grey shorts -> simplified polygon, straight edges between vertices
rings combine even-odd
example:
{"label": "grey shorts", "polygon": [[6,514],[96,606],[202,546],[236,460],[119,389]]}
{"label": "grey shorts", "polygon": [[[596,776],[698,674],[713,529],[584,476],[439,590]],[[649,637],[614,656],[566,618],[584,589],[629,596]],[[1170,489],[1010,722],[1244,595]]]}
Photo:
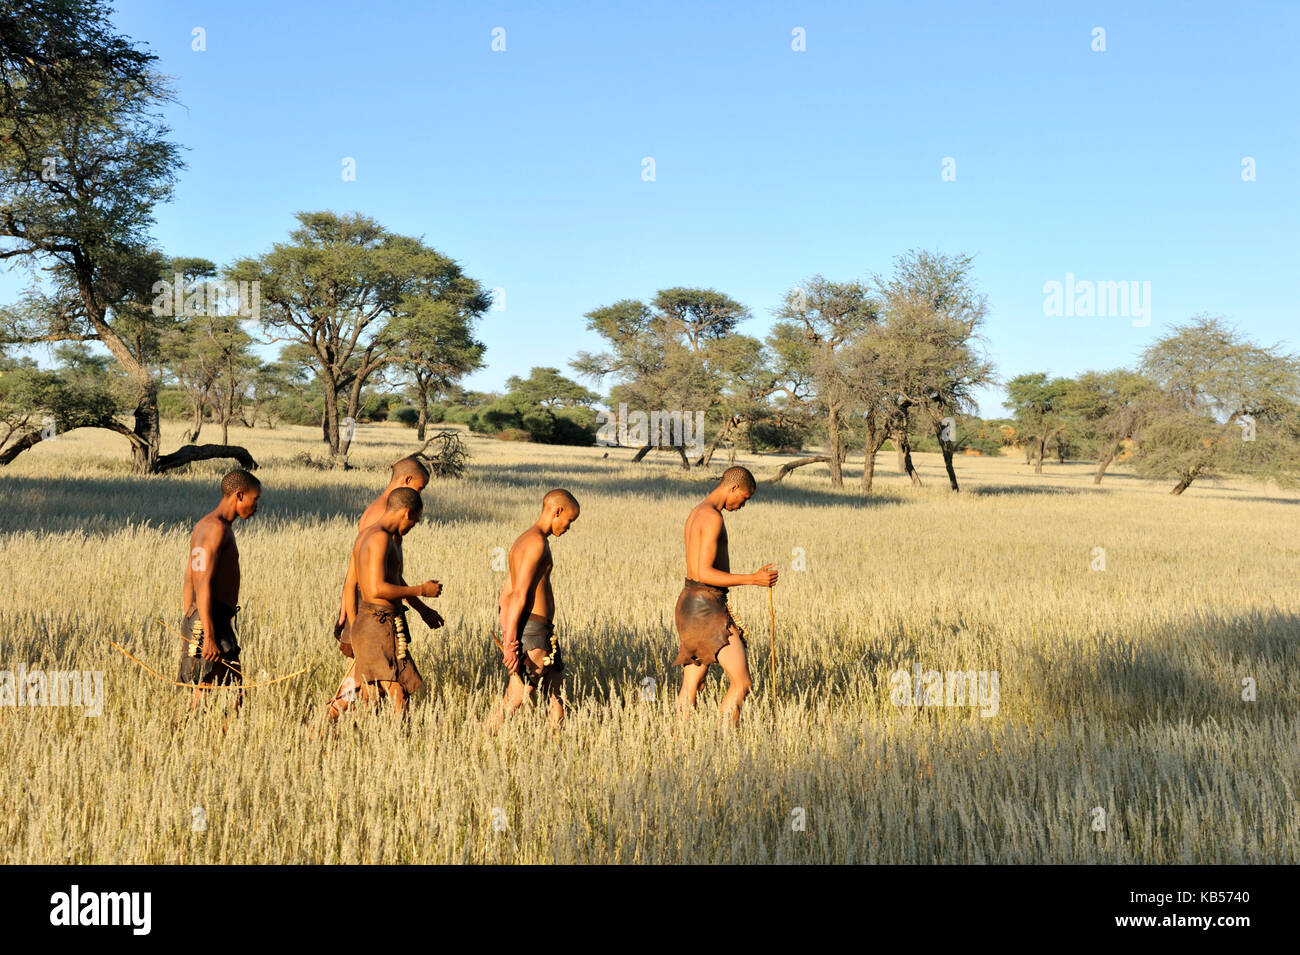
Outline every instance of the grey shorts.
{"label": "grey shorts", "polygon": [[[520,674],[521,678],[534,685],[544,677],[555,677],[562,673],[564,665],[560,648],[554,637],[554,622],[530,616],[520,634],[520,643],[522,656]],[[536,671],[530,659],[526,656],[529,650],[544,649],[551,658],[551,662]]]}

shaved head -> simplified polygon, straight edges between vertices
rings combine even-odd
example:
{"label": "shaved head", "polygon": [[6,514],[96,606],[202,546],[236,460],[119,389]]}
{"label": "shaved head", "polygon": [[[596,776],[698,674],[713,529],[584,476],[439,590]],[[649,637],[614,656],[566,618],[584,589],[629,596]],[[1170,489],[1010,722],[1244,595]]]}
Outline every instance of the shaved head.
{"label": "shaved head", "polygon": [[752,474],[747,468],[740,466],[734,466],[727,469],[723,474],[719,482],[719,487],[735,485],[743,491],[752,494],[756,489],[756,483]]}
{"label": "shaved head", "polygon": [[392,467],[392,478],[396,481],[401,481],[407,478],[417,478],[427,485],[430,476],[428,470],[415,456],[409,456],[398,460]]}
{"label": "shaved head", "polygon": [[550,491],[545,495],[542,504],[543,512],[549,512],[557,507],[563,507],[575,515],[580,511],[580,507],[575,497],[568,490],[556,488]]}
{"label": "shaved head", "polygon": [[408,487],[400,487],[389,493],[386,499],[386,510],[391,511],[409,509],[414,513],[421,513],[423,509],[422,498],[418,492]]}
{"label": "shaved head", "polygon": [[238,469],[225,474],[221,482],[221,490],[223,497],[243,492],[249,492],[255,490],[260,490],[261,486],[260,480],[246,470]]}

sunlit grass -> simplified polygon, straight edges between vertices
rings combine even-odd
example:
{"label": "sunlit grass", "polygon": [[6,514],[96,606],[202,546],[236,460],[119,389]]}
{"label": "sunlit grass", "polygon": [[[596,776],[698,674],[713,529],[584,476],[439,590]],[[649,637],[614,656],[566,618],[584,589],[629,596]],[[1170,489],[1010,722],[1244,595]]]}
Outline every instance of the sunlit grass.
{"label": "sunlit grass", "polygon": [[[237,529],[243,561],[241,640],[249,679],[313,667],[306,677],[248,694],[225,736],[216,713],[172,725],[186,694],[152,679],[108,646],[113,640],[172,677],[178,642],[155,618],[177,625],[189,525],[214,505],[221,463],[199,465],[189,474],[142,480],[126,474],[124,442],[112,435],[77,431],[37,447],[0,473],[0,667],[104,670],[105,713],[0,707],[0,753],[10,778],[8,811],[0,817],[0,862],[1297,862],[1300,828],[1297,640],[1300,636],[1300,496],[1245,482],[1199,483],[1179,499],[1118,469],[1098,489],[1087,465],[1048,466],[1042,478],[1014,459],[959,458],[962,494],[946,491],[937,457],[917,456],[927,487],[914,491],[882,454],[872,499],[858,498],[856,467],[836,493],[821,468],[801,470],[728,518],[733,565],[744,572],[774,561],[783,574],[775,593],[778,681],[770,679],[767,595],[755,587],[733,591],[732,607],[748,630],[756,686],[738,731],[718,732],[716,677],[691,724],[675,721],[672,608],[684,574],[682,521],[710,484],[664,453],[632,466],[624,450],[550,448],[471,438],[471,477],[429,486],[425,522],[407,538],[408,577],[441,579],[446,629],[431,634],[416,622],[413,651],[428,685],[403,728],[373,717],[325,738],[308,738],[345,667],[329,633],[358,513],[383,486],[388,462],[416,446],[409,429],[362,427],[350,472],[317,471],[290,463],[298,452],[322,453],[315,428],[231,432],[264,465],[262,511]],[[537,514],[542,492],[565,485],[582,500],[582,519],[553,545],[559,633],[567,661],[570,716],[557,739],[533,711],[492,736],[479,727],[505,683],[491,636],[502,575],[492,560]],[[998,715],[983,719],[972,708],[896,707],[889,698],[891,672],[923,668],[998,672]],[[761,478],[777,469],[777,459],[739,456]],[[1256,681],[1258,700],[1242,701],[1243,679]],[[1106,570],[1090,569],[1102,547]]]}

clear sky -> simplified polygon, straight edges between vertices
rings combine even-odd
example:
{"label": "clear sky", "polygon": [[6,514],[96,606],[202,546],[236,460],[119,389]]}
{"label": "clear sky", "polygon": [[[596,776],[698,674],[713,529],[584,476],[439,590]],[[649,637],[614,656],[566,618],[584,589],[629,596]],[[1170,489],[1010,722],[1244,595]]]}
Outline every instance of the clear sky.
{"label": "clear sky", "polygon": [[[990,305],[986,345],[1003,380],[1029,370],[1065,374],[1129,364],[1157,334],[1199,312],[1223,315],[1255,339],[1297,349],[1300,290],[1300,2],[703,3],[480,3],[121,0],[114,20],[123,32],[149,45],[176,84],[182,106],[171,112],[174,139],[189,148],[174,202],[158,209],[155,235],[162,250],[226,263],[285,239],[297,210],[361,211],[394,231],[420,236],[506,300],[479,325],[488,365],[466,384],[487,391],[536,365],[566,367],[576,350],[600,348],[582,316],[592,308],[677,285],[712,287],[744,303],[754,315],[740,330],[762,337],[785,292],[816,272],[841,281],[890,270],[892,258],[912,247],[971,254]],[[1074,280],[1150,282],[1151,319],[1143,327],[1124,316],[1045,315],[1045,282]],[[980,396],[985,416],[1001,415],[997,387]],[[356,181],[342,181],[343,158],[356,159]],[[206,50],[193,51],[195,27],[205,30]],[[1254,159],[1255,181],[1243,181],[1244,158]],[[654,159],[655,181],[643,180],[644,158]],[[19,282],[7,276],[0,287],[8,301]],[[1105,52],[1094,51],[1096,27],[1104,28]],[[504,29],[505,51],[492,50],[497,27]],[[807,50],[793,50],[799,27]]]}

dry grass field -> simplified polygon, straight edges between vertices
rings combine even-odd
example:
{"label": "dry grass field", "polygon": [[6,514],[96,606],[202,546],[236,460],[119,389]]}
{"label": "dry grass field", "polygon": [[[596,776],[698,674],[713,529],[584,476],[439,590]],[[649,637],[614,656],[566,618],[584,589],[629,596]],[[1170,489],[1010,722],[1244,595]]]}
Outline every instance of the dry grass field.
{"label": "dry grass field", "polygon": [[[173,723],[187,694],[150,677],[108,645],[115,640],[171,678],[179,644],[155,619],[178,625],[189,526],[217,502],[218,461],[181,475],[139,480],[127,473],[124,441],[104,432],[73,432],[37,447],[0,473],[0,668],[103,671],[103,715],[89,718],[76,708],[0,707],[0,759],[5,767],[0,863],[811,862],[1295,863],[1300,860],[1300,584],[1300,495],[1246,482],[1199,483],[1179,499],[1118,469],[1098,489],[1086,464],[1050,465],[1039,479],[1017,459],[959,458],[960,495],[947,492],[938,457],[918,456],[926,488],[911,489],[882,454],[875,497],[857,497],[857,467],[834,493],[822,467],[803,469],[728,518],[733,566],[743,572],[774,561],[783,573],[775,592],[778,674],[769,673],[768,595],[756,587],[733,591],[732,608],[748,629],[755,686],[738,730],[718,732],[716,675],[693,722],[676,721],[672,608],[684,574],[682,521],[711,482],[679,470],[666,452],[633,466],[625,450],[555,448],[471,438],[471,475],[426,490],[426,520],[406,539],[408,577],[441,579],[446,629],[429,633],[413,615],[413,652],[427,681],[406,725],[367,716],[322,739],[309,736],[345,668],[329,629],[357,516],[387,480],[386,464],[415,447],[411,430],[374,426],[359,429],[350,472],[334,473],[292,463],[298,452],[321,453],[317,430],[233,431],[264,467],[261,512],[236,528],[244,565],[240,643],[249,679],[311,667],[305,677],[246,693],[243,712],[225,734],[216,712]],[[501,577],[492,557],[537,516],[542,492],[567,485],[584,505],[573,531],[554,543],[558,628],[568,664],[569,720],[554,738],[535,709],[492,736],[479,726],[505,685],[492,635]],[[965,706],[897,706],[891,699],[891,672],[925,670],[996,673],[996,714]],[[739,456],[762,479],[781,461]]]}

